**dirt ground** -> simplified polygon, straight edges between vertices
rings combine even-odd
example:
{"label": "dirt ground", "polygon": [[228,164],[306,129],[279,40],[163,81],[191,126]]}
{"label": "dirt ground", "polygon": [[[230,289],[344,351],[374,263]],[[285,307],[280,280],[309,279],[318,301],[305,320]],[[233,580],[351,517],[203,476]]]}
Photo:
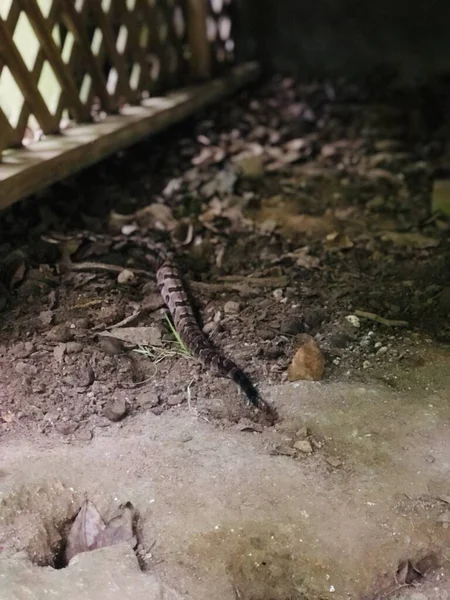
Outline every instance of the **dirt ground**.
{"label": "dirt ground", "polygon": [[[0,557],[25,548],[38,564],[52,564],[63,531],[86,495],[108,513],[116,503],[131,500],[140,512],[143,566],[189,597],[254,600],[413,598],[413,593],[442,600],[450,590],[448,566],[450,355],[449,166],[448,125],[442,117],[448,92],[406,94],[392,89],[377,95],[370,84],[304,84],[277,78],[245,91],[186,124],[136,146],[11,208],[0,216],[0,543]],[[272,428],[258,425],[232,382],[216,378],[185,354],[168,327],[152,273],[143,273],[140,253],[126,252],[111,237],[120,230],[170,239],[177,248],[204,326],[213,342],[245,369],[281,417]],[[288,383],[288,367],[306,335],[315,338],[325,358],[325,377],[319,382]]]}

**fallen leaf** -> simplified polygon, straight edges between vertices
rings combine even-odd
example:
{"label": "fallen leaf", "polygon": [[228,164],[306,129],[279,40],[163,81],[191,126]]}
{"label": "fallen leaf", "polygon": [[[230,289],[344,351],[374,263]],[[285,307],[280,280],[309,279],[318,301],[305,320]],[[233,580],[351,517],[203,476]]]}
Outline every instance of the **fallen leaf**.
{"label": "fallen leaf", "polygon": [[124,542],[129,543],[133,548],[136,546],[137,540],[133,531],[133,524],[135,513],[133,505],[128,502],[119,507],[119,514],[106,523],[95,506],[90,500],[86,500],[83,504],[74,521],[68,535],[65,553],[65,560],[67,565],[73,557],[81,553]]}
{"label": "fallen leaf", "polygon": [[162,346],[161,331],[158,327],[123,327],[109,330],[110,331],[98,333],[100,336],[113,337],[136,346]]}
{"label": "fallen leaf", "polygon": [[329,250],[339,251],[340,250],[348,249],[353,248],[354,244],[346,234],[339,232],[332,232],[326,236],[326,245]]}
{"label": "fallen leaf", "polygon": [[288,369],[288,378],[290,381],[305,380],[320,380],[323,376],[325,365],[324,357],[316,341],[310,336],[304,334],[301,339],[303,344],[298,348]]}
{"label": "fallen leaf", "polygon": [[105,529],[106,525],[100,514],[93,503],[87,499],[83,504],[74,521],[68,535],[65,553],[66,564],[77,554],[88,551],[93,545],[99,533]]}
{"label": "fallen leaf", "polygon": [[421,233],[409,232],[403,233],[391,231],[392,232],[384,232],[381,237],[382,240],[391,242],[395,245],[402,248],[408,248],[423,249],[435,247],[439,246],[440,240],[422,235]]}
{"label": "fallen leaf", "polygon": [[235,157],[234,161],[240,173],[243,178],[252,179],[257,179],[262,177],[264,173],[264,165],[263,156],[260,154],[249,154],[245,153],[236,157]]}

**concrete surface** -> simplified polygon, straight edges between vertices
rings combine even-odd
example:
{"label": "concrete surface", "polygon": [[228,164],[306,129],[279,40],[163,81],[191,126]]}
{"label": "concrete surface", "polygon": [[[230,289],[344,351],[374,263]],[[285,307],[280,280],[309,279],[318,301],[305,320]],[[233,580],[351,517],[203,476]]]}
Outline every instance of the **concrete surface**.
{"label": "concrete surface", "polygon": [[[140,514],[139,539],[145,568],[181,594],[199,600],[218,598],[223,600],[366,599],[396,588],[395,574],[401,560],[418,561],[434,552],[436,567],[444,567],[431,575],[433,599],[446,599],[450,537],[446,516],[450,501],[450,354],[448,349],[430,346],[425,364],[411,373],[403,373],[400,365],[391,367],[390,384],[305,383],[284,385],[267,391],[283,418],[276,428],[259,433],[241,431],[235,426],[220,429],[183,406],[158,416],[148,413],[96,431],[91,442],[75,441],[59,435],[20,438],[3,443],[0,459],[0,545],[3,557],[12,557],[16,551],[26,549],[35,562],[47,565],[65,524],[75,515],[85,497],[89,497],[103,515],[112,514],[120,502],[131,501]],[[296,457],[277,454],[279,448],[291,447],[306,428],[315,452]],[[47,577],[45,569],[24,565],[23,578],[42,569],[41,582]],[[400,587],[401,598],[413,598],[421,589]],[[17,568],[8,560],[0,565],[0,578]],[[63,581],[65,571],[69,582],[72,567],[53,574],[53,581]],[[10,587],[18,599],[22,582],[19,576]],[[88,600],[100,598],[92,581],[92,589],[82,597]],[[144,577],[135,570],[136,590],[142,589]],[[68,600],[79,597],[76,590],[62,597]]]}

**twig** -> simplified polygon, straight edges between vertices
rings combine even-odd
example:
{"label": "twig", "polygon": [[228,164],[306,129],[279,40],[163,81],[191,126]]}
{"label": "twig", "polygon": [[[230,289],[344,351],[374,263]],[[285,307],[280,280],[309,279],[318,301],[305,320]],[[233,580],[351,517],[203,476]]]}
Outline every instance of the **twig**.
{"label": "twig", "polygon": [[410,324],[406,321],[402,320],[394,320],[385,318],[374,313],[359,310],[355,310],[354,314],[359,317],[368,319],[389,327],[406,327]]}

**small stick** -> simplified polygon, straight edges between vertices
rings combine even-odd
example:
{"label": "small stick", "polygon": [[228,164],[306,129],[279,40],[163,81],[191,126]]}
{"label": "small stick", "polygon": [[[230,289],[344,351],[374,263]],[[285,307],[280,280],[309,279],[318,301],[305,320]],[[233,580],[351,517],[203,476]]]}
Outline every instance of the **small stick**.
{"label": "small stick", "polygon": [[389,327],[406,327],[410,324],[406,321],[402,320],[393,320],[385,318],[374,313],[359,310],[355,310],[354,314],[359,317],[368,319]]}

